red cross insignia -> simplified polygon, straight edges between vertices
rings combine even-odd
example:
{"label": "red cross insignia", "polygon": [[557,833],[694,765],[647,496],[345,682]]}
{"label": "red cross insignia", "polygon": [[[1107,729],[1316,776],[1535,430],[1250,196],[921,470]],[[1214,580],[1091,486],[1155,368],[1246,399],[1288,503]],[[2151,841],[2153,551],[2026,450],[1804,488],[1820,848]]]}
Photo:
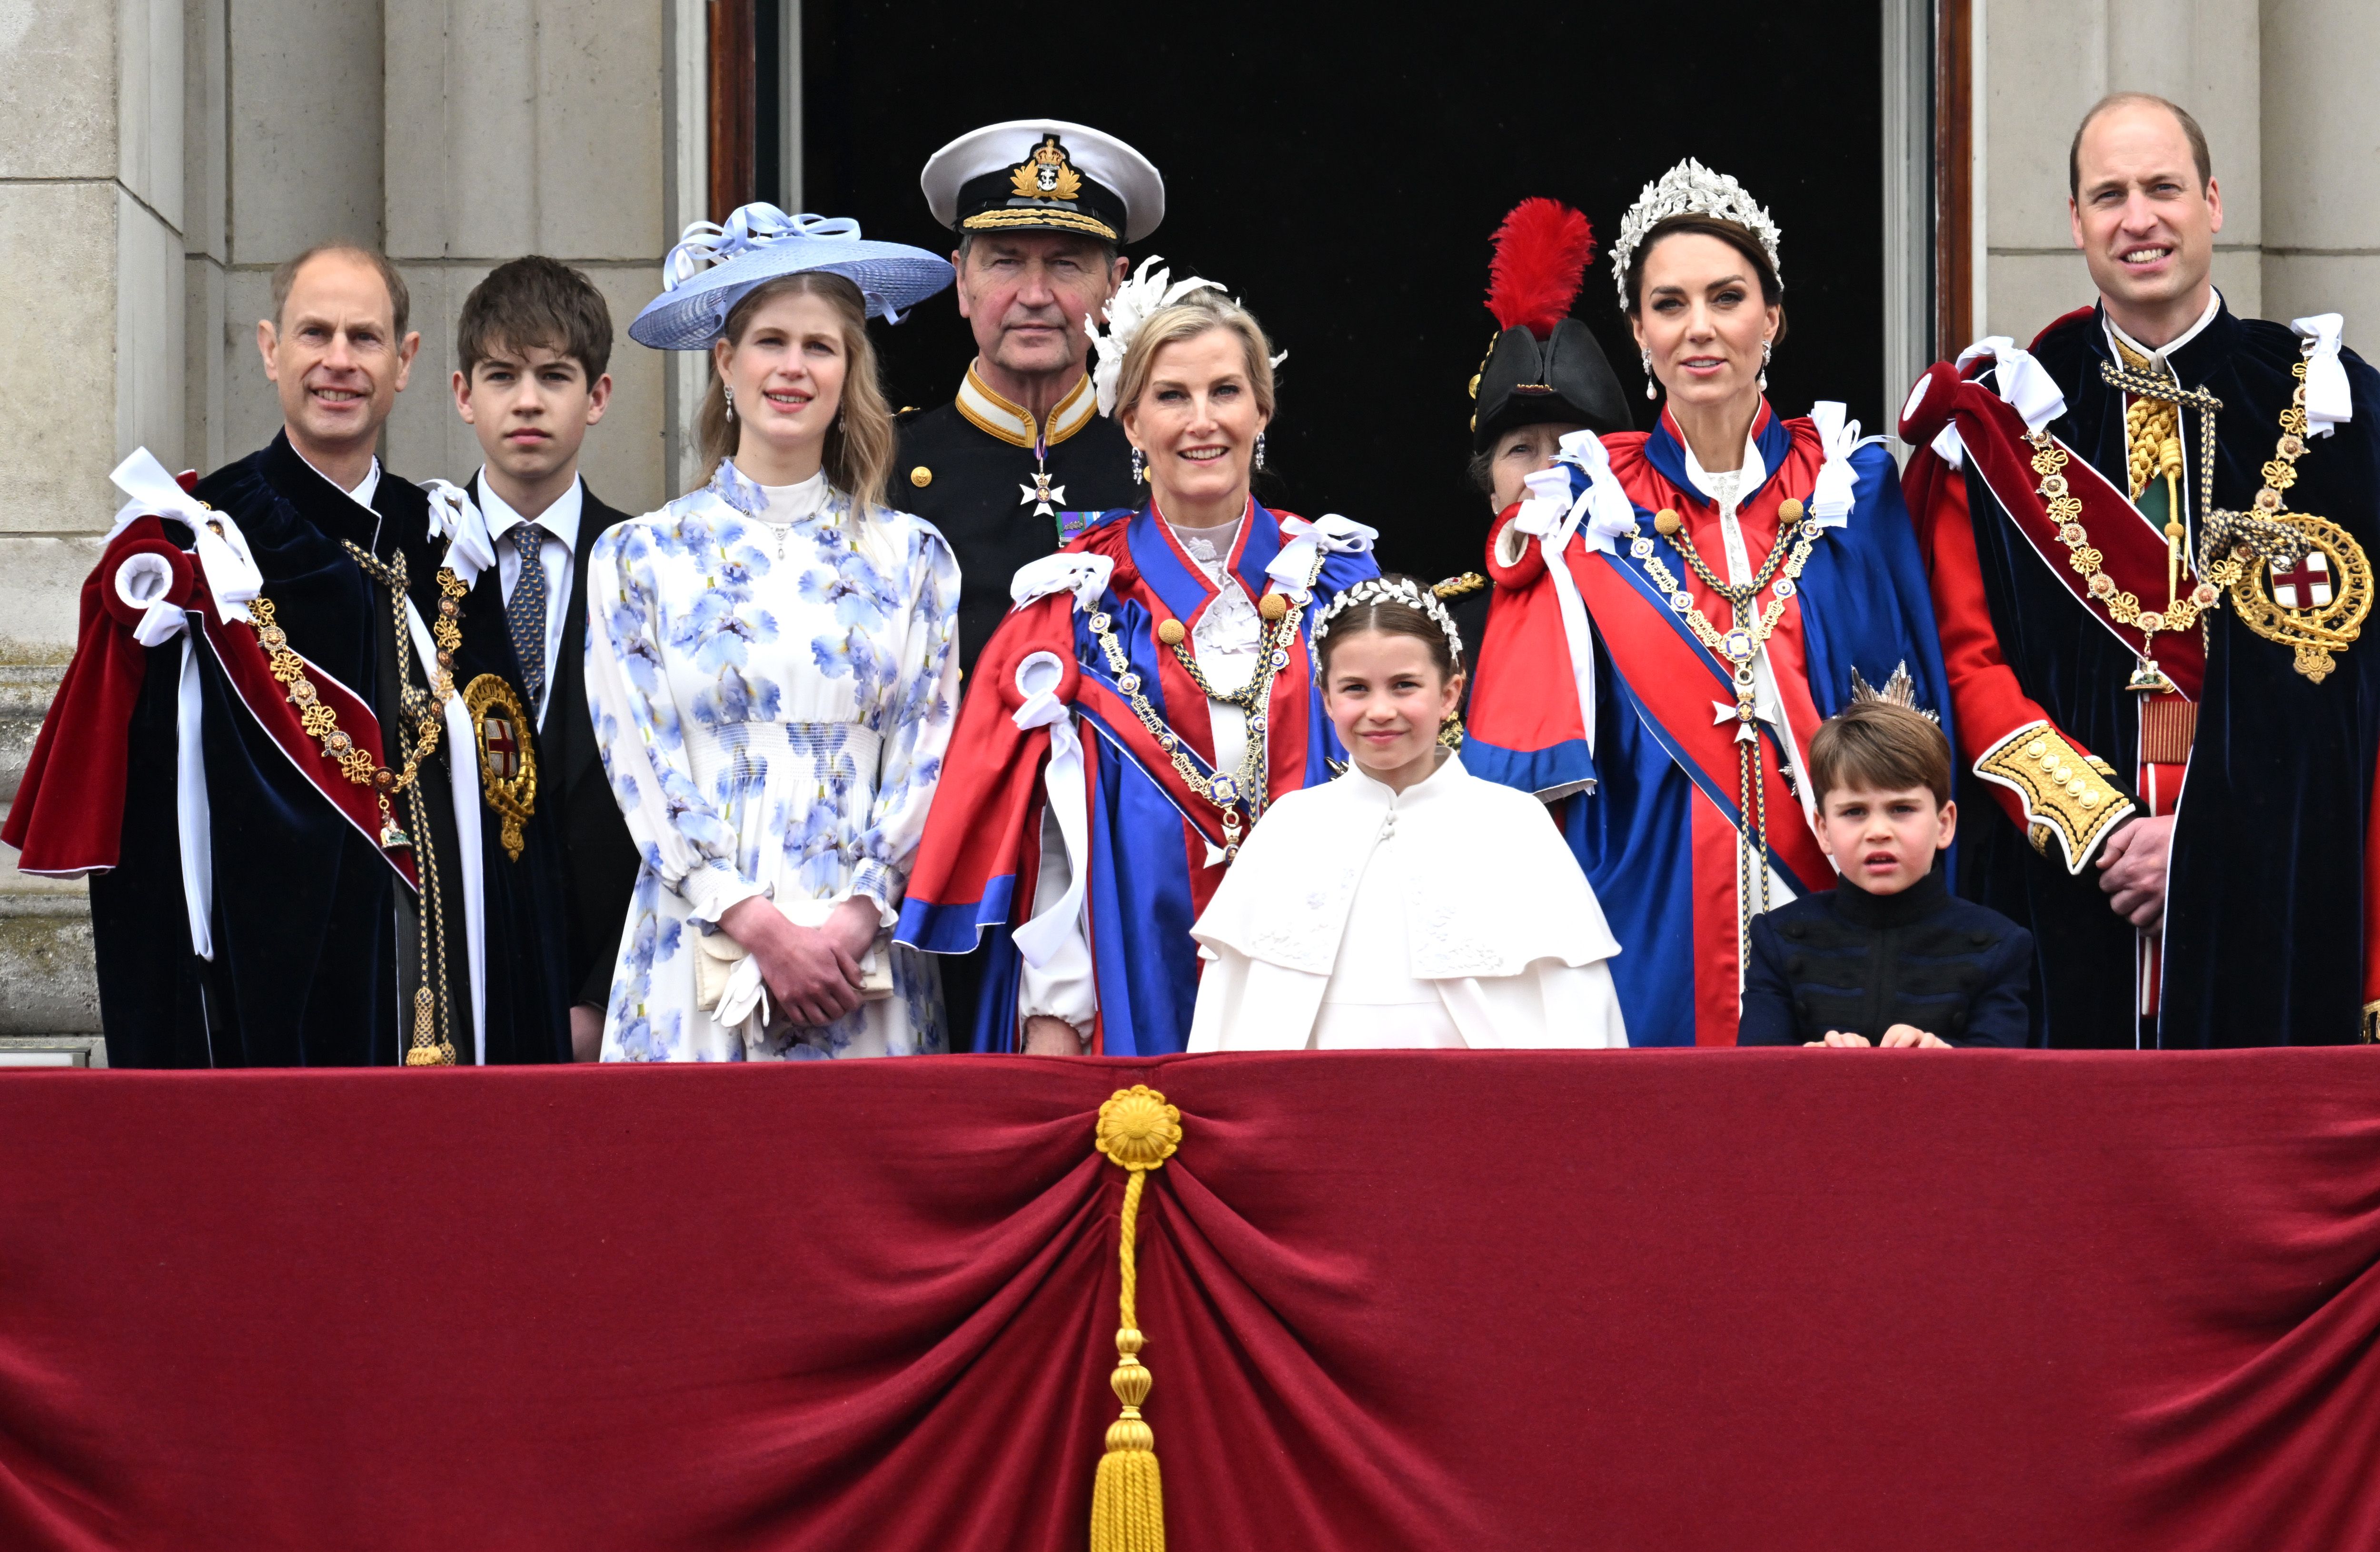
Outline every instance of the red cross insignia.
{"label": "red cross insignia", "polygon": [[499,837],[510,859],[518,861],[525,847],[525,823],[533,813],[536,792],[536,759],[524,736],[528,713],[508,683],[490,673],[474,679],[464,690],[465,707],[477,728],[479,762],[484,800],[500,820]]}
{"label": "red cross insignia", "polygon": [[2309,548],[2300,561],[2289,565],[2277,558],[2270,562],[2273,600],[2284,609],[2296,611],[2326,608],[2333,602],[2335,594],[2327,559],[2320,550]]}
{"label": "red cross insignia", "polygon": [[498,778],[508,779],[516,773],[518,766],[518,746],[511,721],[504,716],[492,715],[482,719],[481,731],[491,772]]}

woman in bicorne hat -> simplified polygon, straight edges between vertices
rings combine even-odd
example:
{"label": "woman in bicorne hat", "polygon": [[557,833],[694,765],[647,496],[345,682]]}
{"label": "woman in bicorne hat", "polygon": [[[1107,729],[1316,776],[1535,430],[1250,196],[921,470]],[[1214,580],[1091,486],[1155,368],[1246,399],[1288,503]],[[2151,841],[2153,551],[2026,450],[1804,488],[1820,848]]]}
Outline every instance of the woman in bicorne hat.
{"label": "woman in bicorne hat", "polygon": [[856,224],[753,205],[689,230],[665,263],[665,291],[638,315],[630,336],[654,348],[710,350],[716,371],[699,418],[706,484],[655,512],[613,527],[590,552],[587,689],[607,773],[643,859],[612,984],[601,1054],[606,1061],[725,1061],[911,1054],[945,1047],[933,963],[889,942],[952,728],[959,677],[953,645],[958,570],[940,533],[884,502],[895,436],[866,326],[871,315],[892,320],[952,281],[951,265],[917,249],[860,239]]}
{"label": "woman in bicorne hat", "polygon": [[[1624,391],[1597,340],[1571,310],[1596,248],[1585,215],[1550,199],[1531,198],[1515,206],[1495,232],[1487,307],[1500,326],[1471,385],[1473,398],[1471,481],[1485,498],[1491,519],[1523,499],[1526,476],[1552,467],[1563,436],[1583,430],[1603,433],[1629,430],[1633,423]],[[1482,572],[1466,572],[1435,585],[1468,646],[1466,697],[1487,667],[1479,656],[1493,600],[1492,583]]]}
{"label": "woman in bicorne hat", "polygon": [[978,660],[896,940],[949,954],[991,941],[974,1049],[1140,1055],[1182,1050],[1196,1001],[1199,965],[1190,930],[1249,831],[1281,795],[1325,781],[1345,754],[1320,707],[1308,649],[1310,620],[1338,590],[1374,574],[1371,529],[1334,515],[1313,523],[1256,503],[1249,484],[1274,407],[1274,357],[1257,322],[1208,280],[1173,282],[1150,260],[1111,302],[1095,379],[1101,408],[1123,427],[1150,496],[1140,508],[1068,515],[1069,544],[1015,574],[1013,611]]}
{"label": "woman in bicorne hat", "polygon": [[1865,684],[1947,718],[1947,693],[1927,585],[1890,455],[1828,401],[1788,421],[1766,399],[1766,366],[1785,328],[1776,224],[1736,181],[1686,160],[1649,186],[1623,221],[1613,260],[1621,309],[1631,322],[1651,395],[1668,397],[1653,431],[1563,435],[1554,467],[1524,479],[1527,495],[1500,516],[1487,566],[1499,589],[1463,756],[1475,772],[1548,798],[1565,796],[1563,828],[1624,951],[1611,962],[1633,1044],[1734,1044],[1745,938],[1752,916],[1805,892],[1832,888],[1837,875],[1816,841],[1806,767],[1807,740]]}

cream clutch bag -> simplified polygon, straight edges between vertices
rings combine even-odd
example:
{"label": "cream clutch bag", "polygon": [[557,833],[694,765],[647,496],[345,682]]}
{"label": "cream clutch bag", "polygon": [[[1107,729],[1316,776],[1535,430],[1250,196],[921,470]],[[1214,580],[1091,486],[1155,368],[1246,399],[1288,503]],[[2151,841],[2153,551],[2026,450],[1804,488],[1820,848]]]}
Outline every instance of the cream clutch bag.
{"label": "cream clutch bag", "polygon": [[[730,980],[749,958],[748,951],[723,930],[695,937],[696,1000],[698,1011],[716,1011],[730,993]],[[894,991],[890,972],[887,938],[880,934],[859,961],[862,1000],[876,1000],[891,997]],[[792,925],[816,929],[822,927],[839,903],[810,899],[771,902]],[[746,972],[757,989],[760,979],[756,964]],[[735,1000],[749,1004],[749,997]]]}

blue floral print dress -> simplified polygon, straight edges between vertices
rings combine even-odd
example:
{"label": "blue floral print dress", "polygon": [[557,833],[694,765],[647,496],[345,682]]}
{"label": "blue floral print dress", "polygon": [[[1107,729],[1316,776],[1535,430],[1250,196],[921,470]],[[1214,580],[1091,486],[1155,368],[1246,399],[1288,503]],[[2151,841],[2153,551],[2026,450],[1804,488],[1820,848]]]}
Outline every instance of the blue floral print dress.
{"label": "blue floral print dress", "polygon": [[893,927],[953,726],[959,673],[953,646],[959,571],[943,537],[919,517],[881,509],[864,520],[821,474],[797,487],[761,488],[723,460],[709,487],[604,533],[589,555],[587,691],[606,772],[644,859],[615,963],[601,1047],[603,1061],[742,1061],[922,1053],[947,1049],[938,979],[929,956],[880,940],[893,988],[825,1028],[799,1026],[772,1007],[731,1027],[698,1005],[697,946],[730,907],[752,896],[831,903],[865,895]]}

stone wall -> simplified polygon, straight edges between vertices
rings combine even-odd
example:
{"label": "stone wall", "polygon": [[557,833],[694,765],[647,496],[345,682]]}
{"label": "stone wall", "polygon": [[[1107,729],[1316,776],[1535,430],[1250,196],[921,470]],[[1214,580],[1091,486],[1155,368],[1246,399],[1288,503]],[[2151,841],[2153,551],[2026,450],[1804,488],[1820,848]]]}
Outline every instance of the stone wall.
{"label": "stone wall", "polygon": [[[122,455],[144,444],[171,467],[213,467],[270,440],[280,419],[254,341],[275,265],[310,244],[336,237],[385,246],[407,276],[423,348],[382,446],[389,467],[408,478],[467,478],[480,459],[448,394],[455,315],[468,289],[495,261],[540,250],[586,268],[609,297],[618,330],[613,407],[587,444],[589,484],[615,507],[649,510],[669,484],[663,358],[625,341],[625,323],[658,287],[658,258],[690,212],[680,194],[702,164],[680,142],[701,111],[669,68],[700,7],[620,0],[0,0],[0,262],[16,280],[0,294],[0,803],[9,797],[73,642],[78,593],[117,503],[105,477]],[[81,884],[24,878],[0,853],[0,1035],[96,1030],[87,897]]]}

